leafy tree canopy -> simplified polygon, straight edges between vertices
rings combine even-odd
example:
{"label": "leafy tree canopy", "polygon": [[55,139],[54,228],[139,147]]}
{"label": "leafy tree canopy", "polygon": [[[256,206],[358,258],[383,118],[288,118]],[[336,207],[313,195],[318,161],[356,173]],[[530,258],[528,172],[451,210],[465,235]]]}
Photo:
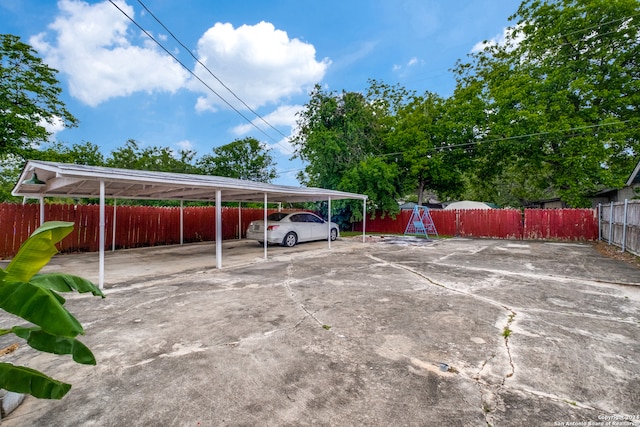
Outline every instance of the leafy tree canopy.
{"label": "leafy tree canopy", "polygon": [[473,55],[470,62],[457,64],[458,91],[470,103],[480,104],[487,120],[476,129],[483,142],[477,146],[477,152],[484,157],[477,174],[491,180],[506,171],[508,175],[519,170],[539,170],[549,179],[529,181],[533,194],[548,187],[571,206],[585,206],[589,204],[587,197],[599,189],[609,186],[620,186],[633,168],[640,150],[639,126],[640,82],[639,45],[640,3],[635,0],[525,0],[510,19],[514,22],[503,44],[487,44],[484,50]]}
{"label": "leafy tree canopy", "polygon": [[56,77],[57,71],[49,67],[37,56],[37,52],[30,46],[20,41],[19,37],[7,34],[0,34],[0,156],[18,153],[24,149],[39,145],[42,141],[46,141],[50,134],[45,128],[45,124],[53,125],[61,122],[68,127],[77,127],[77,119],[68,112],[64,104],[59,98],[62,90]]}
{"label": "leafy tree canopy", "polygon": [[[385,149],[380,132],[380,118],[376,116],[375,109],[362,94],[353,92],[336,93],[323,91],[320,86],[316,85],[305,108],[298,116],[298,133],[290,140],[295,149],[294,158],[298,158],[308,163],[303,172],[298,175],[299,181],[306,185],[334,189],[339,187],[343,175],[349,170],[370,155],[384,154]],[[357,188],[350,188],[349,191],[357,191]]]}
{"label": "leafy tree canopy", "polygon": [[442,196],[458,194],[462,190],[461,168],[466,160],[466,154],[464,150],[457,147],[456,140],[450,140],[451,130],[455,125],[451,121],[446,100],[435,94],[427,92],[424,96],[413,95],[408,102],[399,108],[395,116],[395,125],[386,137],[393,150],[402,173],[404,193],[417,192],[419,206],[423,202],[422,197],[425,190],[431,190]]}
{"label": "leafy tree canopy", "polygon": [[112,151],[105,162],[106,166],[118,168],[140,170],[180,173],[190,173],[195,172],[192,163],[195,152],[188,150],[180,150],[177,157],[174,151],[168,147],[152,146],[142,148],[134,139],[129,139],[124,146],[118,148]]}
{"label": "leafy tree canopy", "polygon": [[[383,137],[388,99],[383,99],[376,103],[359,93],[344,91],[340,93],[323,91],[317,84],[310,96],[310,100],[298,117],[298,131],[291,141],[295,149],[294,157],[307,162],[305,169],[297,175],[299,180],[305,185],[368,194],[371,210],[382,209],[393,214],[398,211],[398,205],[395,199],[398,195],[399,187],[398,168],[388,164],[384,157],[390,150]],[[361,219],[361,206],[348,201],[336,202],[338,216],[354,220]],[[346,215],[340,210],[346,210]]]}
{"label": "leafy tree canopy", "polygon": [[270,153],[271,150],[266,148],[261,142],[256,139],[251,137],[247,137],[213,149],[213,155],[203,155],[196,163],[200,173],[208,175],[213,175],[268,183],[277,177],[277,173],[274,161]]}

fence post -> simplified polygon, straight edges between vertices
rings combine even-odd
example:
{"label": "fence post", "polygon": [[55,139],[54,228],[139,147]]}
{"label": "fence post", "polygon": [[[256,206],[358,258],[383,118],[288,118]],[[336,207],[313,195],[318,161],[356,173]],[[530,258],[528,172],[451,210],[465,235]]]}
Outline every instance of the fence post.
{"label": "fence post", "polygon": [[611,245],[613,225],[613,207],[614,201],[610,202],[610,209],[609,234],[608,244]]}
{"label": "fence post", "polygon": [[598,206],[598,241],[601,241],[602,231],[602,226],[601,228],[602,220],[602,203],[599,203]]}
{"label": "fence post", "polygon": [[622,243],[621,248],[622,246],[622,252],[625,252],[626,246],[625,248],[626,242],[626,237],[627,221],[628,203],[628,199],[625,199],[624,211],[623,218],[623,228]]}

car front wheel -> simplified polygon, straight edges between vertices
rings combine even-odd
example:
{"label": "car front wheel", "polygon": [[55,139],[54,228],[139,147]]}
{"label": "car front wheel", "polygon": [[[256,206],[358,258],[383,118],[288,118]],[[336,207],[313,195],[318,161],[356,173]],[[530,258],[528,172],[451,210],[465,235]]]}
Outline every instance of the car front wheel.
{"label": "car front wheel", "polygon": [[296,245],[297,241],[297,236],[294,232],[290,232],[285,235],[285,236],[283,240],[283,245],[287,247],[292,247]]}
{"label": "car front wheel", "polygon": [[338,233],[337,229],[333,228],[332,228],[330,232],[330,237],[331,241],[335,241],[337,238]]}

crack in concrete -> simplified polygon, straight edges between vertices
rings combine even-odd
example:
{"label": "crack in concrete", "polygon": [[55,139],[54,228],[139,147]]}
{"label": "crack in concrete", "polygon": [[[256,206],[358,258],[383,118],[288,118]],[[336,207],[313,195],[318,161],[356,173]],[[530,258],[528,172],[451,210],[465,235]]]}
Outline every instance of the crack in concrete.
{"label": "crack in concrete", "polygon": [[620,282],[588,279],[576,277],[568,276],[541,274],[523,272],[518,272],[487,268],[456,264],[443,263],[438,261],[425,261],[425,264],[430,264],[447,267],[498,274],[506,276],[516,276],[534,279],[541,279],[563,282],[570,282],[576,284],[581,284],[591,286],[610,285],[635,287],[637,285],[633,283]]}
{"label": "crack in concrete", "polygon": [[497,409],[497,404],[493,409],[487,405],[489,404],[488,399],[485,395],[485,392],[483,386],[489,386],[481,381],[482,376],[482,372],[489,361],[496,357],[495,352],[491,357],[485,360],[482,364],[476,375],[472,379],[476,382],[480,395],[481,410],[485,419],[486,424],[490,427],[492,419],[489,414]]}
{"label": "crack in concrete", "polygon": [[[479,371],[472,379],[476,381],[480,394],[481,410],[485,418],[486,425],[493,425],[493,420],[491,416],[499,407],[499,394],[501,389],[505,387],[506,380],[515,374],[515,367],[512,356],[508,338],[511,333],[510,327],[513,323],[517,314],[513,309],[500,302],[468,292],[452,288],[439,283],[422,273],[410,267],[400,264],[386,261],[367,253],[368,257],[383,265],[387,265],[397,269],[405,270],[417,276],[433,285],[482,301],[501,308],[509,312],[509,316],[503,330],[504,343],[511,370],[502,379],[500,383],[497,387],[482,381],[482,372],[489,361],[496,357],[495,353],[488,359],[484,361]],[[493,399],[489,396],[489,392],[493,395]],[[495,387],[495,393],[490,389]],[[483,387],[488,388],[485,391]]]}
{"label": "crack in concrete", "polygon": [[503,333],[505,345],[509,359],[509,361],[511,368],[511,372],[506,375],[503,379],[502,385],[504,385],[506,379],[512,377],[515,372],[515,367],[513,361],[509,344],[509,337],[512,331],[511,331],[510,327],[514,321],[516,316],[516,312],[510,309],[511,313],[509,316],[506,324],[504,328]]}
{"label": "crack in concrete", "polygon": [[[501,308],[510,312],[503,330],[504,342],[511,370],[504,376],[499,384],[491,384],[483,379],[483,373],[488,363],[496,357],[495,353],[483,362],[480,368],[474,376],[470,377],[460,372],[461,377],[475,381],[480,394],[481,408],[487,426],[495,425],[494,415],[500,406],[500,391],[512,388],[507,385],[507,380],[515,375],[515,366],[512,355],[509,339],[511,328],[515,321],[516,311],[503,303],[468,292],[448,287],[437,282],[422,273],[404,265],[386,261],[367,253],[368,257],[376,261],[382,266],[389,266],[409,272],[423,279],[432,285],[440,287],[456,293],[477,299]],[[572,399],[518,386],[515,390],[541,398],[547,399],[553,402],[570,405],[581,409],[609,413],[609,411]],[[453,267],[492,272],[505,275],[544,278],[563,282],[571,279],[583,284],[592,286],[625,285],[620,283],[552,276],[514,273],[465,266],[449,265]],[[554,313],[571,316],[578,315],[584,317],[623,323],[636,324],[633,320],[617,318],[612,318],[594,314],[565,311]],[[548,310],[532,309],[531,311],[544,312]],[[450,264],[430,263],[440,265],[448,265]]]}
{"label": "crack in concrete", "polygon": [[[319,326],[327,330],[331,327],[325,324],[317,318],[315,314],[308,309],[305,305],[296,300],[295,293],[291,287],[291,283],[292,284],[300,282],[300,280],[293,278],[293,263],[289,263],[286,270],[287,278],[281,283],[287,291],[287,295],[291,301],[298,305],[301,310],[305,313],[305,316],[293,326],[293,329],[297,328],[301,324],[302,324],[306,318],[310,318],[316,322]],[[328,272],[327,275],[334,275],[334,270]]]}

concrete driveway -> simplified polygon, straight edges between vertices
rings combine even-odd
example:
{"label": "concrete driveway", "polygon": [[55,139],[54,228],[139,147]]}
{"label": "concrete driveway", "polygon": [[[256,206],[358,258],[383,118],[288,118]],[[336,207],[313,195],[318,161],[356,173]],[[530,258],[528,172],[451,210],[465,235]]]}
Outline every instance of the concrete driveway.
{"label": "concrete driveway", "polygon": [[[126,260],[116,281],[114,258],[107,258],[107,278],[113,278],[105,299],[73,295],[66,304],[87,329],[83,339],[99,360],[96,367],[77,365],[68,358],[37,353],[23,345],[4,359],[39,369],[74,386],[62,402],[29,398],[3,422],[3,426],[113,426],[136,425],[191,426],[321,425],[497,426],[640,425],[640,269],[601,256],[591,245],[512,241],[451,239],[432,242],[375,238],[363,244],[356,239],[341,239],[328,251],[325,243],[303,244],[293,249],[270,247],[270,260],[261,262],[262,248],[247,242],[228,242],[236,245],[238,256],[227,269],[215,270],[213,252],[207,245],[123,251],[112,255]],[[53,263],[57,269],[91,277],[98,267],[88,261],[94,254],[56,256]],[[132,280],[128,267],[135,258],[141,275]],[[3,347],[15,341],[5,336],[0,343]],[[13,323],[4,315],[0,327]],[[204,250],[204,261],[195,261]]]}

